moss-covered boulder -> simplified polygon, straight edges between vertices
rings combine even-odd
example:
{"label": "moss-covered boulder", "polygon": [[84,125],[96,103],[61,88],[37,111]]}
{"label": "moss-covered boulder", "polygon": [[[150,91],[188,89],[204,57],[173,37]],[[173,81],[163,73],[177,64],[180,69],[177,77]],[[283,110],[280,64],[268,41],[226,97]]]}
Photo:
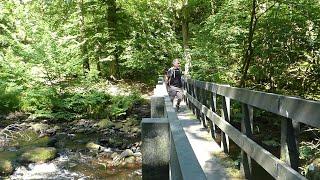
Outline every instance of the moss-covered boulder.
{"label": "moss-covered boulder", "polygon": [[0,175],[10,175],[13,171],[14,169],[11,161],[7,160],[0,160]]}
{"label": "moss-covered boulder", "polygon": [[124,161],[127,163],[131,164],[135,163],[136,158],[133,156],[128,156],[130,157],[126,157]]}
{"label": "moss-covered boulder", "polygon": [[100,129],[104,129],[114,127],[115,125],[113,122],[108,119],[103,119],[101,120],[93,126],[96,126]]}
{"label": "moss-covered boulder", "polygon": [[24,131],[20,133],[24,135],[24,137],[20,138],[18,138],[12,141],[10,145],[13,146],[18,146],[23,149],[29,149],[33,147],[47,147],[50,139],[48,136],[39,137],[39,134],[32,130],[26,130],[28,131]]}
{"label": "moss-covered boulder", "polygon": [[31,129],[32,129],[37,132],[43,132],[47,130],[48,128],[49,130],[49,125],[48,124],[38,123],[34,123],[36,124],[31,124]]}
{"label": "moss-covered boulder", "polygon": [[39,163],[46,162],[55,158],[57,154],[57,150],[55,148],[51,147],[39,147],[27,151],[22,154],[21,159],[24,162],[32,162]]}
{"label": "moss-covered boulder", "polygon": [[105,148],[102,146],[98,144],[91,142],[90,142],[86,144],[86,148],[87,148],[92,151],[103,151]]}

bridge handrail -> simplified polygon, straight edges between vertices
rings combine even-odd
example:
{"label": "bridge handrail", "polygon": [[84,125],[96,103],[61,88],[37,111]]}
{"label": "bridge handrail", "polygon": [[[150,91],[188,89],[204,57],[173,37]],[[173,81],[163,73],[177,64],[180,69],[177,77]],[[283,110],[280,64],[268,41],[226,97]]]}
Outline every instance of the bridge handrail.
{"label": "bridge handrail", "polygon": [[[312,126],[319,127],[320,105],[318,101],[310,101],[298,98],[238,88],[207,82],[200,81],[186,78],[184,86],[186,99],[188,105],[202,122],[205,127],[208,122],[214,138],[216,136],[215,127],[218,126],[221,130],[221,145],[223,150],[227,153],[229,152],[229,136],[242,150],[242,165],[246,178],[251,179],[252,175],[251,158],[255,159],[257,163],[261,165],[270,175],[277,179],[307,179],[297,172],[299,158],[297,142],[298,127],[296,121],[304,123]],[[283,116],[287,118],[281,121],[281,160],[276,157],[252,140],[252,131],[253,111],[252,106]],[[230,99],[238,101],[242,103],[242,111],[243,117],[241,123],[241,132],[230,124]],[[216,102],[217,95],[222,96],[222,109],[221,116],[217,115]]]}
{"label": "bridge handrail", "polygon": [[315,127],[320,128],[320,102],[318,101],[307,100],[300,98],[276,94],[257,91],[241,88],[232,87],[224,85],[214,83],[210,82],[206,82],[187,78],[186,81],[187,82],[201,88],[214,93],[218,95],[224,96],[237,101],[259,108],[276,114],[285,117],[290,118],[296,121]]}
{"label": "bridge handrail", "polygon": [[[185,133],[178,119],[177,114],[168,95],[165,83],[162,78],[160,78],[154,90],[154,94],[151,98],[151,118],[146,118],[142,120],[142,173],[143,179],[169,179],[178,180],[182,179],[187,180],[205,180],[206,177],[196,157]],[[164,127],[167,123],[168,128]]]}

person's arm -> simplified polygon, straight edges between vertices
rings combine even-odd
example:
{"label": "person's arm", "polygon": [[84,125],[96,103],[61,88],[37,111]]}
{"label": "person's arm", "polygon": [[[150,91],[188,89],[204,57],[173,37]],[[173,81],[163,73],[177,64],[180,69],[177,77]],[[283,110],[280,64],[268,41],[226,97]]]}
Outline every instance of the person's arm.
{"label": "person's arm", "polygon": [[169,85],[169,83],[171,75],[171,68],[167,71],[166,75],[165,79],[166,77],[166,84]]}

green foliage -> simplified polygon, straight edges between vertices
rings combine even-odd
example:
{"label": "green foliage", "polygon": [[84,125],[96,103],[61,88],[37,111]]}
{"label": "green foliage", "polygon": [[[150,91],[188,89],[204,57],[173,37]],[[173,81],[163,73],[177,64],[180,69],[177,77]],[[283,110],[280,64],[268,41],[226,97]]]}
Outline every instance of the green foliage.
{"label": "green foliage", "polygon": [[210,16],[199,26],[198,31],[191,43],[192,43],[194,47],[192,51],[193,59],[193,63],[192,76],[198,79],[217,82],[218,83],[228,83],[234,85],[237,81],[237,72],[239,68],[239,63],[242,58],[244,46],[244,39],[246,38],[249,10],[248,5],[249,5],[248,1],[244,0],[230,1],[226,1],[221,5],[217,11],[217,13]]}
{"label": "green foliage", "polygon": [[10,84],[1,84],[0,87],[0,113],[6,113],[17,110],[19,109],[19,105],[20,101],[19,97],[21,93],[21,87],[17,86],[4,86]]}
{"label": "green foliage", "polygon": [[59,103],[57,108],[56,106],[56,110],[64,112],[69,112],[80,115],[82,114],[91,117],[95,117],[97,118],[106,116],[107,111],[107,107],[110,103],[110,99],[111,99],[110,95],[107,94],[103,92],[93,91],[87,91],[89,92],[79,93],[67,93],[63,95]]}
{"label": "green foliage", "polygon": [[[151,51],[141,47],[151,43],[155,46],[160,46],[170,51],[170,43],[165,40],[171,38],[174,43],[175,39],[167,18],[164,23],[165,27],[158,32],[163,36],[161,41],[154,41],[156,34],[151,34],[157,29],[162,27],[162,25],[152,21],[159,17],[159,22],[165,19],[166,13],[157,17],[157,13],[164,9],[164,3],[151,2],[156,11],[143,14],[148,11],[148,1],[131,3],[117,2],[116,22],[113,26],[106,21],[106,16],[110,15],[108,3],[96,0],[74,1],[67,1],[61,0],[46,2],[32,1],[20,2],[11,0],[0,3],[0,106],[0,113],[7,113],[11,111],[19,110],[33,113],[37,115],[55,119],[72,119],[78,117],[98,118],[103,117],[117,117],[124,114],[138,98],[134,95],[113,97],[103,91],[88,88],[84,90],[65,90],[77,83],[75,89],[98,83],[102,77],[106,75],[109,67],[105,60],[112,56],[125,57],[121,55],[129,52],[130,47],[135,47],[130,53],[135,54],[136,58],[120,58],[123,77],[134,77],[147,82],[160,72],[163,65],[168,62],[168,58],[162,58],[163,62],[154,64],[144,60],[142,64],[138,65],[144,57],[151,56],[154,62],[158,63],[158,57],[162,54],[162,50],[156,47]],[[90,69],[86,75],[82,74],[84,60],[88,60]],[[144,29],[152,28],[145,37],[141,40],[139,35],[144,35]],[[166,31],[171,31],[170,38],[165,35]],[[149,15],[154,18],[144,21]],[[148,40],[152,36],[154,40]],[[138,32],[139,38],[135,37]],[[149,75],[148,79],[144,78]],[[109,28],[117,28],[112,30]],[[148,73],[144,73],[151,69]]]}
{"label": "green foliage", "polygon": [[140,103],[142,99],[138,93],[135,92],[127,96],[113,96],[111,100],[110,111],[111,117],[116,118],[120,116],[126,115],[126,112],[132,108],[135,103],[139,103],[140,100]]}
{"label": "green foliage", "polygon": [[[254,30],[253,42],[253,60],[249,65],[247,84],[250,88],[272,92],[300,96],[307,98],[318,99],[319,83],[315,83],[319,80],[319,50],[320,44],[318,35],[320,24],[319,20],[320,14],[318,10],[320,5],[318,1],[312,0],[300,0],[298,1],[271,1],[263,2],[257,1],[256,14],[256,26]],[[202,22],[196,24],[192,24],[191,29],[195,32],[191,38],[193,65],[191,74],[194,78],[221,83],[227,83],[233,85],[237,85],[240,79],[243,60],[244,55],[248,45],[248,27],[250,22],[251,8],[252,0],[227,0],[225,1],[213,1],[215,5],[214,13]]]}
{"label": "green foliage", "polygon": [[53,106],[54,108],[54,102],[57,98],[58,100],[58,95],[55,90],[56,89],[44,86],[37,86],[29,88],[27,90],[23,92],[21,99],[21,110],[28,112],[31,112],[37,114],[50,114],[52,111]]}
{"label": "green foliage", "polygon": [[311,146],[304,145],[299,147],[300,158],[304,160],[309,159],[310,159],[310,157],[314,156],[315,151],[314,150]]}
{"label": "green foliage", "polygon": [[178,43],[172,26],[173,20],[170,16],[172,15],[168,10],[165,3],[153,1],[132,1],[135,3],[128,3],[126,1],[121,3],[128,12],[133,14],[133,19],[131,23],[134,29],[130,34],[130,38],[124,42],[125,46],[124,50],[120,57],[121,63],[123,66],[124,71],[122,71],[123,76],[127,78],[145,81],[153,81],[157,75],[163,73],[164,69],[168,68],[171,64],[172,59],[178,57],[181,52],[181,47]]}

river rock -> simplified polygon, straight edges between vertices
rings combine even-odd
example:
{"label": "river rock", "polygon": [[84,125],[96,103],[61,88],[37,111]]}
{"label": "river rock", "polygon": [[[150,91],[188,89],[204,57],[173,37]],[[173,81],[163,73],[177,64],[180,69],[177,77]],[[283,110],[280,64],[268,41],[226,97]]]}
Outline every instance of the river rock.
{"label": "river rock", "polygon": [[87,130],[84,128],[80,128],[75,131],[77,133],[83,133]]}
{"label": "river rock", "polygon": [[47,130],[48,128],[49,130],[49,125],[48,124],[38,123],[34,123],[36,124],[31,124],[31,129],[32,129],[37,132],[43,132]]}
{"label": "river rock", "polygon": [[106,144],[110,141],[109,140],[108,138],[103,138],[99,139],[99,142],[102,144]]}
{"label": "river rock", "polygon": [[91,150],[98,151],[99,150],[101,146],[95,143],[91,142],[90,142],[86,144],[86,147]]}
{"label": "river rock", "polygon": [[320,158],[318,158],[314,160],[308,167],[308,169],[306,175],[307,179],[312,180],[319,180],[320,178]]}
{"label": "river rock", "polygon": [[95,130],[92,128],[88,128],[87,130],[86,128],[85,134],[91,134],[95,133]]}
{"label": "river rock", "polygon": [[141,157],[142,155],[142,153],[140,152],[135,152],[133,155],[136,157]]}
{"label": "river rock", "polygon": [[19,150],[15,147],[10,147],[6,149],[11,152],[15,152]]}
{"label": "river rock", "polygon": [[89,123],[88,122],[86,119],[81,119],[77,122],[76,123],[75,125],[78,126],[84,126]]}
{"label": "river rock", "polygon": [[131,149],[133,152],[137,152],[136,151],[137,148],[133,146],[132,145]]}
{"label": "river rock", "polygon": [[136,157],[136,162],[140,164],[142,163],[142,157],[140,156],[141,157]]}
{"label": "river rock", "polygon": [[135,163],[135,157],[134,156],[130,156],[126,158],[125,157],[125,162],[129,164],[131,164]]}
{"label": "river rock", "polygon": [[141,151],[140,147],[137,147],[135,152],[141,152]]}
{"label": "river rock", "polygon": [[22,112],[11,112],[13,113],[8,113],[10,114],[5,117],[6,120],[17,121],[23,120],[27,118],[28,116],[28,115]]}
{"label": "river rock", "polygon": [[41,163],[46,162],[55,158],[57,154],[57,150],[53,147],[38,147],[27,151],[22,154],[21,159],[24,162],[30,162]]}
{"label": "river rock", "polygon": [[67,135],[70,139],[74,139],[76,135],[71,133],[68,133]]}
{"label": "river rock", "polygon": [[59,140],[55,137],[53,137],[49,139],[48,144],[49,147],[54,147],[55,145],[58,141]]}
{"label": "river rock", "polygon": [[120,165],[123,159],[128,157],[133,156],[134,153],[129,149],[127,149],[120,154],[121,155],[115,156],[113,159],[113,163],[111,163],[115,166],[116,166]]}
{"label": "river rock", "polygon": [[11,161],[7,160],[0,160],[0,175],[8,175],[12,173],[14,169]]}
{"label": "river rock", "polygon": [[86,146],[89,150],[96,151],[104,151],[106,148],[98,144],[91,142],[90,142],[86,144]]}
{"label": "river rock", "polygon": [[119,155],[117,152],[113,152],[115,153],[112,153],[110,157],[113,159]]}
{"label": "river rock", "polygon": [[142,174],[142,170],[140,169],[138,170],[137,170],[133,173],[139,176],[143,175]]}
{"label": "river rock", "polygon": [[122,124],[117,124],[112,128],[115,130],[119,130],[123,127]]}
{"label": "river rock", "polygon": [[133,156],[134,153],[131,151],[133,150],[127,149],[121,153],[120,156],[124,157]]}
{"label": "river rock", "polygon": [[50,136],[55,135],[57,130],[56,128],[49,128],[51,129],[47,129],[45,132],[45,134],[49,135]]}

